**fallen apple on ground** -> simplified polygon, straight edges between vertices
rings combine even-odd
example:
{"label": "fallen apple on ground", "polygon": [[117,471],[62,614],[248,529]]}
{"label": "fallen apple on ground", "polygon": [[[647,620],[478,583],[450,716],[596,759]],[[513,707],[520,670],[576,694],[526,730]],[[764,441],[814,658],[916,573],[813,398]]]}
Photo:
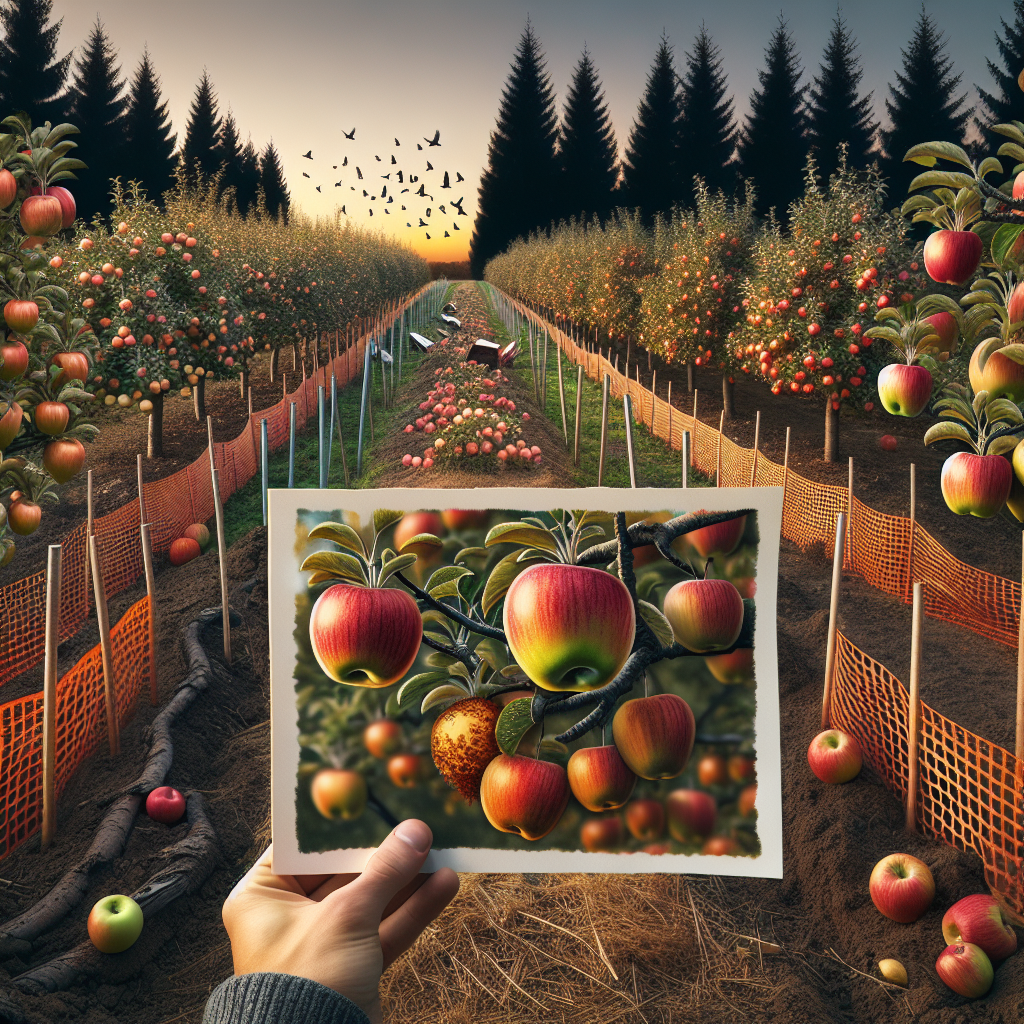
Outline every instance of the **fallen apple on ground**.
{"label": "fallen apple on ground", "polygon": [[979,946],[965,942],[948,945],[936,961],[936,970],[942,982],[959,995],[969,998],[977,998],[986,994],[991,987],[994,977],[994,971],[990,959]]}
{"label": "fallen apple on ground", "polygon": [[118,953],[128,949],[138,938],[143,928],[144,918],[143,911],[137,902],[130,897],[123,895],[110,895],[100,899],[93,907],[86,922],[89,937],[96,949],[103,953]]}
{"label": "fallen apple on ground", "polygon": [[884,858],[874,866],[869,881],[869,893],[874,904],[880,913],[894,921],[906,924],[917,920],[928,910],[934,898],[935,884],[931,871],[925,863],[909,854],[895,853]]}
{"label": "fallen apple on ground", "polygon": [[991,960],[1004,960],[1017,950],[1017,935],[1008,922],[1003,908],[991,894],[975,894],[961,899],[947,910],[942,920],[942,934],[947,943],[952,944],[963,942],[974,944],[982,949]]}
{"label": "fallen apple on ground", "polygon": [[186,800],[182,793],[170,786],[163,786],[153,790],[148,794],[145,805],[147,814],[151,819],[166,824],[173,824],[180,820],[186,811]]}
{"label": "fallen apple on ground", "polygon": [[844,784],[857,776],[862,767],[862,749],[854,737],[838,729],[830,729],[818,734],[812,741],[808,749],[808,762],[813,773],[823,782],[830,784]]}

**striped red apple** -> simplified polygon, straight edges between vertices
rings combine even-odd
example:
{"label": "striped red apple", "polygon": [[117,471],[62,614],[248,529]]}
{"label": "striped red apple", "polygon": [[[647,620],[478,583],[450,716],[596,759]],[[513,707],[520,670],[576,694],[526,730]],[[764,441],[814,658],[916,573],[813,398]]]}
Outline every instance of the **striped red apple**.
{"label": "striped red apple", "polygon": [[879,398],[884,408],[891,414],[910,418],[918,416],[926,407],[931,397],[934,382],[930,371],[924,366],[901,363],[892,363],[883,367],[878,374],[877,387]]}
{"label": "striped red apple", "polygon": [[553,762],[544,761],[516,754],[512,755],[499,754],[487,765],[480,783],[480,802],[485,815],[492,826],[501,831],[517,834],[528,840],[536,841],[549,834],[559,822],[568,804],[570,789],[565,769]]}
{"label": "striped red apple", "polygon": [[812,771],[820,781],[830,784],[841,784],[849,781],[858,775],[862,767],[862,751],[859,743],[854,737],[838,729],[831,729],[822,732],[813,739],[808,749],[808,761]]}
{"label": "striped red apple", "polygon": [[994,971],[990,959],[979,946],[965,941],[948,945],[940,955],[936,963],[936,971],[943,983],[958,994],[967,998],[979,998],[988,992],[994,980]]}
{"label": "striped red apple", "polygon": [[953,285],[963,285],[975,274],[980,264],[984,248],[981,236],[973,231],[957,231],[942,229],[931,233],[925,241],[923,255],[926,271],[935,282]]}
{"label": "striped red apple", "polygon": [[677,777],[685,768],[692,751],[695,735],[695,719],[688,703],[676,694],[659,694],[625,701],[618,709],[613,719],[612,728],[614,742],[625,764],[639,777],[652,781]]}
{"label": "striped red apple", "polygon": [[628,801],[636,785],[637,777],[626,765],[615,745],[606,745],[580,748],[571,755],[567,767],[568,780],[573,794],[580,803],[589,810],[599,812],[619,808]]}
{"label": "striped red apple", "polygon": [[702,790],[684,789],[671,791],[666,800],[666,808],[669,831],[673,838],[680,842],[687,842],[710,836],[714,829],[717,818],[717,807],[713,798]]}
{"label": "striped red apple", "polygon": [[681,581],[673,586],[665,597],[663,609],[677,642],[689,650],[699,654],[731,647],[738,639],[743,626],[744,614],[743,600],[735,586],[729,581],[704,578]]}
{"label": "striped red apple", "polygon": [[917,858],[907,854],[895,853],[884,858],[875,865],[869,878],[869,892],[873,902],[881,914],[899,923],[910,923],[920,918],[931,905],[935,894],[935,883],[931,872],[927,865]]}
{"label": "striped red apple", "polygon": [[990,518],[998,514],[1008,499],[1012,482],[1012,470],[1010,462],[1001,455],[979,455],[968,452],[957,452],[950,456],[943,465],[940,477],[940,485],[943,496],[949,509],[959,515],[969,514],[981,518]]}
{"label": "striped red apple", "polygon": [[942,920],[942,934],[948,944],[971,943],[980,947],[991,960],[1004,960],[1017,950],[1017,935],[1008,922],[1005,911],[996,898],[989,894],[974,894],[960,900],[947,910]]}
{"label": "striped red apple", "polygon": [[665,809],[661,802],[652,798],[644,798],[630,802],[627,806],[625,812],[626,825],[633,837],[640,841],[651,842],[660,838],[664,832],[665,824]]}

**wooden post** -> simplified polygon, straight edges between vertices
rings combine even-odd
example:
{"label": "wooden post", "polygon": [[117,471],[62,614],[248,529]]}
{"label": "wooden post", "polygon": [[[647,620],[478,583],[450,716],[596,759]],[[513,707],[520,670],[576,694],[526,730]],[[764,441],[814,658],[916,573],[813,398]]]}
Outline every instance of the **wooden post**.
{"label": "wooden post", "polygon": [[109,615],[101,565],[95,536],[90,536],[88,541],[89,557],[92,568],[94,591],[104,684],[105,708],[107,727],[109,755],[114,757],[120,753],[119,726],[117,714]]}
{"label": "wooden post", "polygon": [[684,429],[681,438],[681,486],[688,489],[688,473],[691,463],[690,432]]}
{"label": "wooden post", "polygon": [[288,488],[294,488],[295,457],[296,435],[296,403],[292,400],[289,407],[289,453]]}
{"label": "wooden post", "polygon": [[673,433],[672,429],[673,425],[672,387],[672,382],[670,379],[668,386],[667,398],[668,412],[668,444],[671,449],[673,443]]}
{"label": "wooden post", "polygon": [[1016,787],[1019,794],[1024,782],[1024,535],[1022,535],[1022,605],[1019,616],[1018,642],[1017,683],[1015,754],[1017,762],[1017,780]]}
{"label": "wooden post", "polygon": [[143,457],[140,452],[137,456],[137,482],[140,517],[140,523],[147,520],[146,512],[144,491],[143,484]]}
{"label": "wooden post", "polygon": [[89,539],[94,532],[93,472],[90,468],[87,472],[87,513],[86,546],[84,562],[86,615],[88,615],[90,583],[90,560],[88,556],[88,547]]}
{"label": "wooden post", "polygon": [[44,852],[49,846],[54,836],[56,820],[55,768],[56,750],[57,656],[59,637],[61,566],[61,545],[49,545],[48,552],[45,615],[45,631],[43,729],[42,749],[43,761],[42,825],[41,848]]}
{"label": "wooden post", "polygon": [[262,502],[263,526],[267,526],[268,516],[269,459],[268,429],[267,420],[264,416],[261,420],[261,438],[260,451]]}
{"label": "wooden post", "polygon": [[602,417],[599,462],[597,486],[602,486],[604,464],[605,462],[608,419],[608,408],[610,385],[610,377],[607,373],[603,375],[602,396]]}
{"label": "wooden post", "polygon": [[786,436],[784,456],[783,475],[783,524],[785,520],[785,502],[788,488],[788,484],[789,466],[788,468],[790,446],[791,428],[787,426],[786,431]]}
{"label": "wooden post", "polygon": [[922,640],[923,608],[923,584],[917,581],[913,588],[912,644],[910,674],[908,737],[908,786],[906,800],[906,816],[905,823],[908,831],[916,831],[916,808],[919,777],[919,749],[921,714],[920,689],[920,663]]}
{"label": "wooden post", "polygon": [[630,477],[630,484],[631,488],[637,488],[633,443],[632,420],[632,407],[631,398],[628,391],[623,396],[627,450],[627,454]]}
{"label": "wooden post", "polygon": [[750,482],[751,487],[755,486],[758,457],[760,422],[760,411],[756,411],[755,430],[755,434],[753,452],[753,457]]}
{"label": "wooden post", "polygon": [[318,463],[319,469],[318,484],[321,489],[327,488],[327,470],[326,459],[327,445],[325,437],[325,391],[323,385],[317,385],[318,432]]}
{"label": "wooden post", "polygon": [[650,430],[653,436],[655,434],[655,430],[654,426],[655,422],[656,394],[656,371],[654,371],[652,375],[652,382],[651,393],[652,397],[651,406]]}
{"label": "wooden post", "polygon": [[913,583],[913,560],[916,530],[916,464],[910,464],[910,534],[908,546],[906,599],[910,600]]}
{"label": "wooden post", "polygon": [[556,359],[558,367],[558,379],[560,406],[563,426],[564,441],[568,448],[568,441],[566,406],[563,377],[562,361],[560,348],[556,348]]}
{"label": "wooden post", "polygon": [[150,609],[148,619],[149,644],[151,653],[150,666],[150,694],[152,706],[157,706],[159,701],[158,684],[156,628],[156,607],[155,576],[153,563],[150,524],[145,523],[140,525],[140,535],[147,591],[150,603]]}
{"label": "wooden post", "polygon": [[253,404],[252,391],[251,387],[247,389],[247,403],[248,419],[251,420],[253,413]]}
{"label": "wooden post", "polygon": [[847,505],[848,521],[847,538],[848,562],[852,565],[853,539],[853,517],[852,513],[853,509],[853,457],[850,455],[849,460]]}
{"label": "wooden post", "polygon": [[837,624],[839,593],[843,560],[843,551],[847,525],[846,514],[841,512],[837,518],[836,536],[834,552],[830,610],[826,656],[825,678],[821,722],[822,731],[830,729],[831,702],[837,645]]}
{"label": "wooden post", "polygon": [[[541,369],[542,390],[541,397],[541,406],[542,410],[546,415],[547,399],[547,372],[548,346],[549,338],[545,330],[544,348]],[[560,351],[556,338],[556,352]]]}
{"label": "wooden post", "polygon": [[723,408],[720,418],[720,423],[718,435],[716,459],[716,487],[721,487],[721,454],[724,425],[725,411]]}
{"label": "wooden post", "polygon": [[693,422],[692,426],[693,430],[692,444],[694,453],[698,453],[698,420],[697,416],[698,404],[698,390],[694,389],[693,394],[694,398],[692,418]]}
{"label": "wooden post", "polygon": [[288,396],[287,385],[287,373],[282,373],[283,390],[282,399],[284,401],[286,401]]}
{"label": "wooden post", "polygon": [[230,621],[226,561],[226,547],[224,525],[223,508],[219,488],[219,471],[214,468],[211,472],[215,511],[219,563],[221,594],[223,638],[223,647],[225,660],[230,666],[231,660]]}
{"label": "wooden post", "polygon": [[580,464],[581,448],[581,414],[583,397],[582,393],[583,373],[583,365],[578,366],[575,420],[574,451],[574,465],[578,468]]}

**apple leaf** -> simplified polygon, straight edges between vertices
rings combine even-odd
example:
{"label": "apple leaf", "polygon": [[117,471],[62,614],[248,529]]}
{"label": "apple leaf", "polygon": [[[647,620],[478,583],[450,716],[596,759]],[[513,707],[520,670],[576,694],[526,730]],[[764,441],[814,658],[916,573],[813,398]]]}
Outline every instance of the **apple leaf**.
{"label": "apple leaf", "polygon": [[482,638],[474,649],[474,653],[479,657],[495,672],[499,672],[508,665],[508,653],[504,644],[493,638]]}
{"label": "apple leaf", "polygon": [[639,601],[638,605],[641,617],[651,630],[663,647],[672,645],[675,640],[673,629],[664,614],[654,605],[645,601]]}
{"label": "apple leaf", "polygon": [[596,537],[607,538],[607,532],[603,526],[596,524],[592,524],[581,529],[577,536],[577,542],[581,544]]}
{"label": "apple leaf", "polygon": [[1019,441],[1018,437],[1010,435],[995,438],[987,444],[984,454],[994,456],[1006,454],[1016,448]]}
{"label": "apple leaf", "polygon": [[467,547],[458,552],[454,559],[455,565],[470,558],[485,557],[489,554],[486,549],[481,547]]}
{"label": "apple leaf", "polygon": [[458,582],[462,577],[475,575],[470,569],[460,566],[443,566],[432,573],[424,589],[434,598],[445,597],[458,597]]}
{"label": "apple leaf", "polygon": [[500,675],[505,678],[512,678],[518,676],[525,676],[525,672],[517,664],[511,663],[501,670]]}
{"label": "apple leaf", "polygon": [[523,697],[509,702],[501,712],[495,727],[495,737],[502,754],[513,755],[526,732],[535,724],[531,712],[533,697]]}
{"label": "apple leaf", "polygon": [[991,245],[991,249],[994,262],[999,266],[1003,266],[1019,236],[1024,229],[1024,225],[1002,224],[995,233]]}
{"label": "apple leaf", "polygon": [[[441,633],[428,630],[424,630],[423,636],[425,640],[429,640],[439,644],[443,644],[447,646],[451,644],[451,638]],[[440,654],[443,652],[435,652]]]}
{"label": "apple leaf", "polygon": [[538,517],[524,517],[522,521],[527,524],[535,526],[547,532],[550,526]]}
{"label": "apple leaf", "polygon": [[366,552],[362,541],[357,532],[351,527],[345,524],[337,522],[323,522],[314,527],[308,534],[310,540],[322,539],[330,541],[358,555],[365,556]]}
{"label": "apple leaf", "polygon": [[904,203],[901,208],[901,213],[905,216],[911,212],[928,210],[932,210],[941,205],[934,197],[923,194],[919,194],[910,197]]}
{"label": "apple leaf", "polygon": [[[960,172],[929,170],[915,177],[911,183],[908,190],[912,191],[921,188],[932,188],[943,186],[958,189],[972,187],[975,183],[975,179],[970,175]],[[955,196],[954,202],[946,204],[951,206],[955,204]]]}
{"label": "apple leaf", "polygon": [[437,537],[431,534],[423,533],[414,536],[401,545],[400,550],[401,554],[411,553],[415,555],[429,555],[440,551],[444,543]]}
{"label": "apple leaf", "polygon": [[440,683],[447,681],[449,673],[441,671],[432,671],[418,674],[410,678],[400,686],[397,692],[397,698],[400,705],[409,705],[421,701],[423,697]]}
{"label": "apple leaf", "polygon": [[985,177],[991,173],[1003,173],[1002,165],[998,159],[990,156],[985,158],[979,166],[977,172],[979,179]]}
{"label": "apple leaf", "polygon": [[1020,365],[1024,365],[1024,345],[1015,343],[998,348],[999,354]]}
{"label": "apple leaf", "polygon": [[997,133],[1014,140],[1024,146],[1024,132],[1014,124],[1001,124],[989,126],[990,130]]}
{"label": "apple leaf", "polygon": [[902,345],[902,339],[898,331],[890,327],[884,326],[877,326],[871,328],[864,334],[873,339],[885,340],[897,346]]}
{"label": "apple leaf", "polygon": [[1018,406],[1008,399],[1004,398],[998,398],[989,402],[985,410],[987,416],[990,422],[1004,421],[1016,425],[1024,423],[1024,416]]}
{"label": "apple leaf", "polygon": [[1024,161],[1024,148],[1019,144],[1011,142],[1001,144],[997,152],[999,156],[1004,156],[1009,157],[1015,161],[1020,162]]}
{"label": "apple leaf", "polygon": [[552,737],[545,737],[541,741],[538,747],[538,753],[546,756],[546,759],[557,761],[563,765],[567,762],[570,755],[569,747]]}
{"label": "apple leaf", "polygon": [[435,609],[431,608],[423,611],[422,616],[425,626],[428,624],[438,627],[446,632],[451,640],[455,638],[455,631],[449,618],[441,612]]}
{"label": "apple leaf", "polygon": [[432,667],[437,668],[443,668],[447,669],[458,662],[458,659],[453,656],[447,655],[441,652],[432,651],[426,658],[426,663]]}
{"label": "apple leaf", "polygon": [[316,571],[329,574],[334,577],[351,581],[366,586],[368,582],[364,565],[357,558],[343,552],[323,551],[313,553],[305,559],[300,567],[300,571]]}
{"label": "apple leaf", "polygon": [[332,572],[317,571],[312,574],[308,581],[308,586],[311,587],[315,586],[321,583],[338,578]]}
{"label": "apple leaf", "polygon": [[537,548],[552,553],[557,553],[557,545],[554,537],[548,530],[521,523],[501,523],[490,530],[485,540],[485,545],[489,547],[503,543],[510,543]]}
{"label": "apple leaf", "polygon": [[963,424],[946,421],[941,421],[931,426],[924,435],[924,444],[928,445],[945,440],[960,440],[974,448],[975,443],[973,437]]}
{"label": "apple leaf", "polygon": [[921,317],[927,317],[942,312],[946,312],[950,314],[960,323],[963,314],[957,303],[950,297],[936,293],[925,296],[917,303],[917,314]]}
{"label": "apple leaf", "polygon": [[415,564],[417,559],[415,554],[402,554],[391,558],[383,562],[377,581],[378,586],[382,586],[384,582],[396,573],[401,572]]}
{"label": "apple leaf", "polygon": [[459,700],[466,699],[469,695],[465,688],[452,682],[430,690],[423,699],[420,708],[421,714],[425,714],[429,710],[443,703],[445,707]]}
{"label": "apple leaf", "polygon": [[535,559],[525,562],[519,562],[520,552],[516,551],[504,557],[492,570],[485,586],[482,598],[482,611],[485,616],[502,600],[517,576],[528,567]]}
{"label": "apple leaf", "polygon": [[373,513],[374,534],[380,534],[390,526],[398,522],[404,517],[405,513],[400,511],[381,509],[376,509]]}
{"label": "apple leaf", "polygon": [[911,161],[930,167],[934,166],[938,158],[958,163],[973,171],[973,166],[967,153],[960,147],[954,144],[940,141],[923,143],[911,147],[904,156],[904,162]]}
{"label": "apple leaf", "polygon": [[573,513],[576,517],[577,527],[581,529],[591,525],[598,525],[604,527],[614,526],[614,517],[612,513],[599,510],[592,510],[579,513]]}

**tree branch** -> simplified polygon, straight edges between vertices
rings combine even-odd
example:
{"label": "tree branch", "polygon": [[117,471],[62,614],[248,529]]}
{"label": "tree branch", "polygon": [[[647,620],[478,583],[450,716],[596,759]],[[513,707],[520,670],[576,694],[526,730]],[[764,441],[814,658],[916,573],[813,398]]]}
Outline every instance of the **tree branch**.
{"label": "tree branch", "polygon": [[982,194],[989,198],[996,199],[1001,203],[1006,205],[1011,209],[1024,211],[1024,199],[1016,199],[997,189],[981,178],[976,178],[977,184]]}
{"label": "tree branch", "polygon": [[498,628],[479,621],[467,616],[450,606],[436,600],[405,577],[402,572],[394,573],[396,578],[408,588],[411,593],[429,606],[469,629],[477,634],[499,640],[507,646],[507,642],[504,632]]}
{"label": "tree branch", "polygon": [[472,652],[454,647],[450,647],[440,642],[433,640],[425,635],[422,638],[422,643],[432,649],[447,656],[457,659],[469,670],[471,674],[476,671],[477,665],[474,661]]}

